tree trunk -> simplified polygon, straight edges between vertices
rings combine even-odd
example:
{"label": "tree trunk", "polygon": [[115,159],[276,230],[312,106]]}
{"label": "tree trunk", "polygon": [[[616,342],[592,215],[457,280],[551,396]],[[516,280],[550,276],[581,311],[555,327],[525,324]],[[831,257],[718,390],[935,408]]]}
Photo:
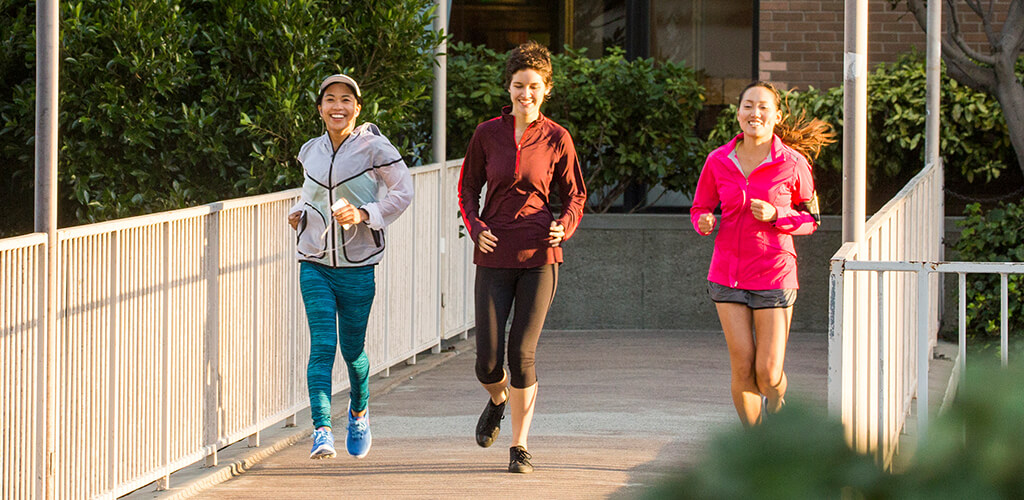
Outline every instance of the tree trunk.
{"label": "tree trunk", "polygon": [[994,96],[1000,104],[1006,121],[1009,136],[1017,158],[1018,167],[1024,173],[1024,86],[1015,77],[1011,68],[1010,73],[1011,79],[1001,78],[997,72],[997,84],[994,90]]}

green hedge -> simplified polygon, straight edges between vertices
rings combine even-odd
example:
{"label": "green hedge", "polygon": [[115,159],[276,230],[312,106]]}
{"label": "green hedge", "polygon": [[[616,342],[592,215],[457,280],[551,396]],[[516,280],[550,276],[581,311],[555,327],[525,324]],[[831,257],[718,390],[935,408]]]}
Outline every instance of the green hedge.
{"label": "green hedge", "polygon": [[[1008,203],[986,211],[978,204],[970,204],[965,211],[965,219],[958,224],[962,231],[956,247],[960,260],[986,262],[1024,262],[1024,204]],[[966,319],[969,332],[975,337],[998,337],[1000,333],[1001,284],[998,275],[968,274],[966,282]],[[1008,295],[1009,333],[1014,336],[1020,336],[1024,330],[1024,278],[1020,275],[1008,275]]]}
{"label": "green hedge", "polygon": [[[916,173],[923,167],[924,157],[926,72],[924,60],[920,54],[912,53],[891,64],[881,64],[868,76],[868,181],[871,188],[878,191],[872,198],[876,207],[885,202]],[[970,89],[949,78],[943,70],[941,90],[941,108],[940,149],[946,165],[947,177],[962,176],[970,182],[988,182],[998,178],[1009,168],[1018,168],[1000,106],[993,97]],[[787,94],[790,108],[798,113],[802,110],[831,124],[840,135],[836,143],[823,149],[815,165],[822,202],[831,214],[841,210],[841,198],[843,87],[835,87],[824,91],[813,88],[802,91],[792,91]],[[735,117],[735,105],[722,112],[715,128],[710,135],[705,152],[724,142],[739,132]]]}
{"label": "green hedge", "polygon": [[[680,64],[642,59],[626,61],[621,50],[613,50],[600,59],[588,59],[583,52],[567,49],[565,53],[553,56],[553,93],[542,112],[568,129],[573,137],[591,197],[590,210],[604,212],[630,183],[653,185],[660,183],[667,188],[683,192],[693,191],[703,158],[698,157],[700,141],[695,132],[696,117],[702,106],[703,92],[692,69]],[[507,90],[503,88],[505,55],[485,48],[453,43],[449,50],[448,125],[448,156],[454,158],[464,156],[466,146],[477,124],[498,115],[502,106],[510,104]]]}
{"label": "green hedge", "polygon": [[[430,0],[383,0],[371,2],[334,2],[326,0],[114,0],[61,1],[60,134],[59,162],[62,224],[96,221],[295,187],[301,183],[301,170],[294,158],[303,142],[322,131],[315,107],[315,87],[328,73],[347,72],[359,81],[366,98],[361,120],[377,122],[412,163],[418,162],[429,139],[429,89],[432,82],[432,52],[441,38],[431,30],[433,10]],[[32,204],[34,91],[34,6],[0,0],[0,72],[0,153],[12,194],[0,203],[0,210]]]}

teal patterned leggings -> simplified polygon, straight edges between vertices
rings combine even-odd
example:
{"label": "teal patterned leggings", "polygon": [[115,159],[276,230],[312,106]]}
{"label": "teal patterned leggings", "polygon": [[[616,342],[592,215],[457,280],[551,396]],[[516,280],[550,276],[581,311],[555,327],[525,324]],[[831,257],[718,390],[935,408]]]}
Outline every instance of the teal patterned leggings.
{"label": "teal patterned leggings", "polygon": [[353,411],[362,411],[367,407],[369,362],[364,348],[367,323],[375,293],[374,265],[351,268],[334,268],[304,261],[300,263],[300,285],[310,331],[310,352],[307,370],[307,382],[314,428],[331,427],[332,371],[339,342],[343,358],[348,368],[350,387],[350,404]]}

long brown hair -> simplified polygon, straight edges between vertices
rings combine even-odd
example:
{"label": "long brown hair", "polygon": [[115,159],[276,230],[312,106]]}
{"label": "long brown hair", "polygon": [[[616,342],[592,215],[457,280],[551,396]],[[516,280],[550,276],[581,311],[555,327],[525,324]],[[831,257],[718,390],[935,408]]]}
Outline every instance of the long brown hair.
{"label": "long brown hair", "polygon": [[800,110],[799,115],[792,115],[788,101],[789,93],[786,94],[785,105],[781,94],[774,85],[766,81],[756,81],[746,86],[740,94],[739,99],[741,103],[746,91],[754,87],[761,87],[769,90],[774,94],[776,107],[782,112],[782,119],[775,125],[774,132],[784,143],[804,156],[812,163],[819,155],[822,147],[835,142],[836,133],[830,124],[817,118],[807,118],[805,110]]}

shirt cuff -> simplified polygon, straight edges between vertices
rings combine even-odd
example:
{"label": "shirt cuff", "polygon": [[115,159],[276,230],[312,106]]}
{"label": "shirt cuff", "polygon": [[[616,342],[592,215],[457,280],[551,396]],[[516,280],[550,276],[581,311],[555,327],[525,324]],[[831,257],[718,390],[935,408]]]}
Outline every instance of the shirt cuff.
{"label": "shirt cuff", "polygon": [[358,207],[366,211],[369,217],[368,220],[364,221],[371,229],[380,230],[384,228],[384,221],[379,208],[376,203],[371,203]]}

